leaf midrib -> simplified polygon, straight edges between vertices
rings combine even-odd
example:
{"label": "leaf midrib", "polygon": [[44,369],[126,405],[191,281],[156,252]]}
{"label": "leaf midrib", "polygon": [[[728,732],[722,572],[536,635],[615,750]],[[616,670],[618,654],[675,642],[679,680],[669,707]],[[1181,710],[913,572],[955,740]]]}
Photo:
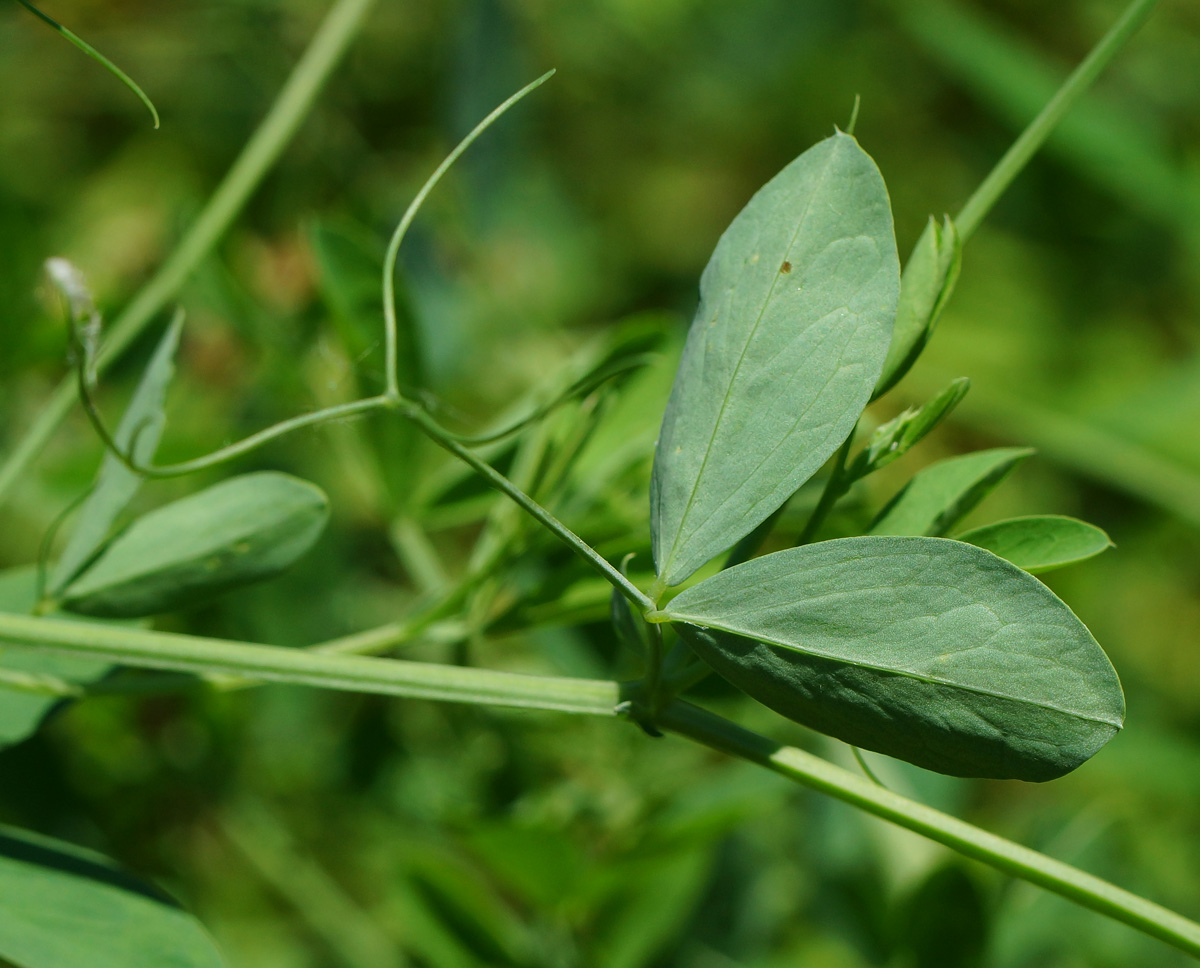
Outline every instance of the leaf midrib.
{"label": "leaf midrib", "polygon": [[736,628],[705,615],[689,616],[672,612],[669,605],[665,612],[673,620],[681,621],[704,628],[713,629],[803,654],[877,672],[891,674],[988,697],[1007,700],[1056,712],[1084,721],[1100,723],[1121,728],[1123,724],[1103,717],[1083,714],[1048,702],[1042,702],[952,681],[935,676],[923,675],[912,671],[869,662],[851,661],[842,656],[815,649],[803,647],[760,633]]}
{"label": "leaf midrib", "polygon": [[[713,443],[721,427],[732,393],[733,388],[744,362],[745,357],[761,323],[767,307],[771,302],[781,274],[777,272],[771,282],[769,289],[750,330],[744,339],[742,348],[730,379],[708,441],[700,468],[694,479],[687,503],[676,527],[669,555],[662,569],[664,577],[672,571],[677,556],[685,526],[694,506],[698,492],[713,450]],[[814,187],[810,193],[792,236],[784,249],[785,258],[794,245],[810,214],[814,200],[828,177],[837,148],[835,143]],[[738,287],[736,282],[731,291],[736,292]]]}

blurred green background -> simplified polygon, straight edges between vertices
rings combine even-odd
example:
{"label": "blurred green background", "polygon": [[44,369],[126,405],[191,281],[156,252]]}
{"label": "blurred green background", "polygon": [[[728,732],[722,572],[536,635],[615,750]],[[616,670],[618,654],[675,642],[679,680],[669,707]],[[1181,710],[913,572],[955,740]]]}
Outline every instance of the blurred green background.
{"label": "blurred green background", "polygon": [[[193,456],[298,411],[350,398],[380,375],[375,276],[388,232],[416,189],[453,143],[508,93],[552,66],[559,74],[484,137],[428,203],[402,257],[414,328],[405,370],[462,427],[485,426],[622,321],[652,334],[662,361],[496,454],[611,557],[645,549],[650,451],[700,272],[722,229],[758,186],[862,104],[856,134],[887,178],[903,254],[930,213],[954,212],[1062,77],[1121,12],[1113,0],[459,0],[384,0],[278,167],[180,297],[189,317],[161,460]],[[334,966],[791,966],[1182,966],[1183,955],[752,768],[617,724],[279,688],[91,701],[58,714],[37,737],[0,753],[0,820],[99,848],[171,889],[210,926],[235,968]],[[1191,915],[1200,916],[1200,5],[1168,0],[970,241],[958,290],[928,352],[907,382],[869,411],[879,421],[964,374],[974,387],[950,423],[851,500],[829,533],[861,521],[925,461],[979,447],[1028,442],[1040,450],[968,523],[1027,513],[1075,513],[1109,530],[1118,549],[1049,579],[1109,651],[1128,693],[1127,730],[1075,774],[1048,785],[953,781],[875,758],[888,783]],[[64,327],[39,273],[44,258],[63,254],[82,268],[111,317],[165,257],[262,115],[328,5],[307,0],[167,4],[133,0],[59,0],[45,7],[132,73],[158,104],[162,130],[114,80],[13,3],[0,6],[0,449],[9,451],[64,372]],[[606,594],[567,554],[412,439],[363,423],[303,432],[239,464],[298,472],[331,492],[336,519],[318,550],[286,577],[161,621],[164,628],[298,646],[393,620],[466,563],[482,526],[502,548],[498,573],[470,602],[462,621],[404,651],[414,657],[584,676],[634,676],[605,627]],[[77,414],[0,511],[0,567],[33,562],[48,524],[91,479],[102,449]],[[847,763],[845,748],[787,724],[709,681],[697,695],[744,722]],[[154,343],[152,331],[105,380],[103,404],[117,412]],[[148,508],[218,478],[215,474],[147,486],[140,505]],[[603,421],[570,470],[564,462],[594,416]],[[412,524],[441,560],[423,571]]]}

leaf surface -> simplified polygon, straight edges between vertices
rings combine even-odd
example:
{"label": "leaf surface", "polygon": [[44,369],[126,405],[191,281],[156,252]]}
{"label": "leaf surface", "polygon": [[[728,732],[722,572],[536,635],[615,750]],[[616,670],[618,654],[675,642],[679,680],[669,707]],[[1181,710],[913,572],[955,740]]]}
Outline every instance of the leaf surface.
{"label": "leaf surface", "polygon": [[945,534],[997,487],[1011,471],[1035,452],[1028,448],[998,448],[941,460],[919,471],[880,513],[869,531],[876,535],[917,535],[940,536]]}
{"label": "leaf surface", "polygon": [[175,968],[222,968],[224,962],[201,925],[161,893],[115,868],[107,859],[68,845],[10,828],[0,827],[0,959],[25,968],[134,968],[160,966]]}
{"label": "leaf surface", "polygon": [[1035,578],[985,550],[953,540],[917,537],[856,537],[789,549],[738,565],[685,590],[663,610],[693,649],[724,678],[788,718],[853,744],[952,775],[1046,781],[1074,769],[1107,742],[1123,725],[1124,699],[1116,674],[1103,651],[1069,608]]}
{"label": "leaf surface", "polygon": [[64,593],[63,608],[88,615],[122,617],[148,615],[177,608],[212,594],[279,574],[310,548],[323,529],[328,517],[328,502],[323,492],[314,485],[283,473],[259,472],[236,477],[139,517]]}
{"label": "leaf surface", "polygon": [[[48,590],[52,595],[60,591],[76,575],[107,539],[118,516],[140,489],[143,479],[110,453],[105,453],[95,486],[78,513],[77,522],[48,582]],[[123,451],[133,445],[134,460],[140,464],[149,463],[153,458],[165,426],[164,404],[167,388],[174,374],[174,359],[183,325],[181,313],[173,320],[148,364],[114,435],[114,440]]]}
{"label": "leaf surface", "polygon": [[801,155],[754,196],[721,238],[701,280],[701,297],[665,414],[656,451],[651,490],[652,548],[659,577],[674,586],[762,522],[826,461],[848,435],[875,386],[887,349],[899,291],[899,272],[887,192],[877,168],[852,137],[838,133]]}
{"label": "leaf surface", "polygon": [[1106,532],[1096,526],[1067,516],[1044,515],[1015,518],[980,527],[957,535],[956,539],[984,548],[1033,574],[1045,572],[1087,560],[1114,546]]}

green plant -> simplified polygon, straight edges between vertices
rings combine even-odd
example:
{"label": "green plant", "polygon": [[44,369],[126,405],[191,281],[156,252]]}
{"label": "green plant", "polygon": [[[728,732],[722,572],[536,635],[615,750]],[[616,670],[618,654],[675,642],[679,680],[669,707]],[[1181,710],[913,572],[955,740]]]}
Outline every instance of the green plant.
{"label": "green plant", "polygon": [[[1108,546],[1102,531],[1066,518],[1019,518],[945,539],[960,519],[1029,454],[1016,449],[982,452],[933,465],[917,475],[862,535],[813,543],[830,511],[854,484],[917,444],[963,397],[962,382],[879,428],[852,459],[856,425],[867,401],[896,385],[924,346],[957,276],[961,245],[1049,129],[1152,6],[1137,2],[958,216],[929,224],[901,278],[882,177],[851,136],[839,133],[808,151],[761,191],[725,234],[703,278],[701,303],[663,424],[652,483],[653,580],[634,581],[560,522],[519,483],[520,461],[504,476],[480,456],[479,446],[501,441],[635,363],[646,347],[636,335],[599,350],[565,386],[499,430],[471,439],[449,432],[425,399],[402,390],[394,264],[404,234],[434,183],[481,131],[544,77],[502,105],[439,167],[402,219],[388,250],[384,274],[386,380],[382,392],[291,420],[201,459],[168,466],[152,465],[179,322],[170,327],[117,431],[109,434],[91,396],[104,357],[96,347],[94,310],[69,271],[55,267],[73,319],[78,394],[110,447],[93,492],[81,507],[64,553],[42,589],[32,574],[12,575],[8,615],[0,616],[8,683],[23,699],[10,739],[34,727],[54,700],[120,687],[121,678],[97,682],[112,663],[202,675],[225,689],[258,679],[468,702],[629,717],[649,733],[672,731],[777,771],[1133,925],[1194,954],[1200,953],[1200,929],[1189,921],[1087,875],[905,799],[796,749],[779,746],[677,698],[710,668],[781,713],[836,737],[951,774],[1043,780],[1077,767],[1121,726],[1124,703],[1112,668],[1085,627],[1029,572],[1084,559]],[[383,650],[464,609],[495,566],[498,526],[486,533],[468,573],[403,622],[304,652],[16,613],[34,609],[136,618],[169,609],[197,595],[274,572],[301,553],[323,520],[326,502],[305,485],[275,476],[263,507],[263,480],[236,479],[152,513],[113,538],[111,529],[142,478],[189,473],[235,458],[294,429],[371,412],[405,419],[535,518],[613,586],[611,605],[617,635],[645,658],[645,675],[633,684],[541,677],[341,654]],[[779,511],[831,459],[822,494],[799,534],[800,547],[753,557],[767,539],[790,539]],[[39,867],[14,849],[14,894]],[[732,547],[726,571],[702,570]],[[34,963],[40,955],[14,950],[4,956]]]}

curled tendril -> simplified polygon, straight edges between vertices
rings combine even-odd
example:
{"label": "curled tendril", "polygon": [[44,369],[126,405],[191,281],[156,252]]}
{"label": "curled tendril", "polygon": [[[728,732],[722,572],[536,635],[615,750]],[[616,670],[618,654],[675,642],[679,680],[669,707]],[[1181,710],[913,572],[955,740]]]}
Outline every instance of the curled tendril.
{"label": "curled tendril", "polygon": [[133,79],[110,60],[73,32],[47,15],[27,0],[16,0],[20,4],[91,58],[99,63],[131,91],[135,94],[150,112],[155,130],[160,127],[159,115],[154,105],[146,93]]}

